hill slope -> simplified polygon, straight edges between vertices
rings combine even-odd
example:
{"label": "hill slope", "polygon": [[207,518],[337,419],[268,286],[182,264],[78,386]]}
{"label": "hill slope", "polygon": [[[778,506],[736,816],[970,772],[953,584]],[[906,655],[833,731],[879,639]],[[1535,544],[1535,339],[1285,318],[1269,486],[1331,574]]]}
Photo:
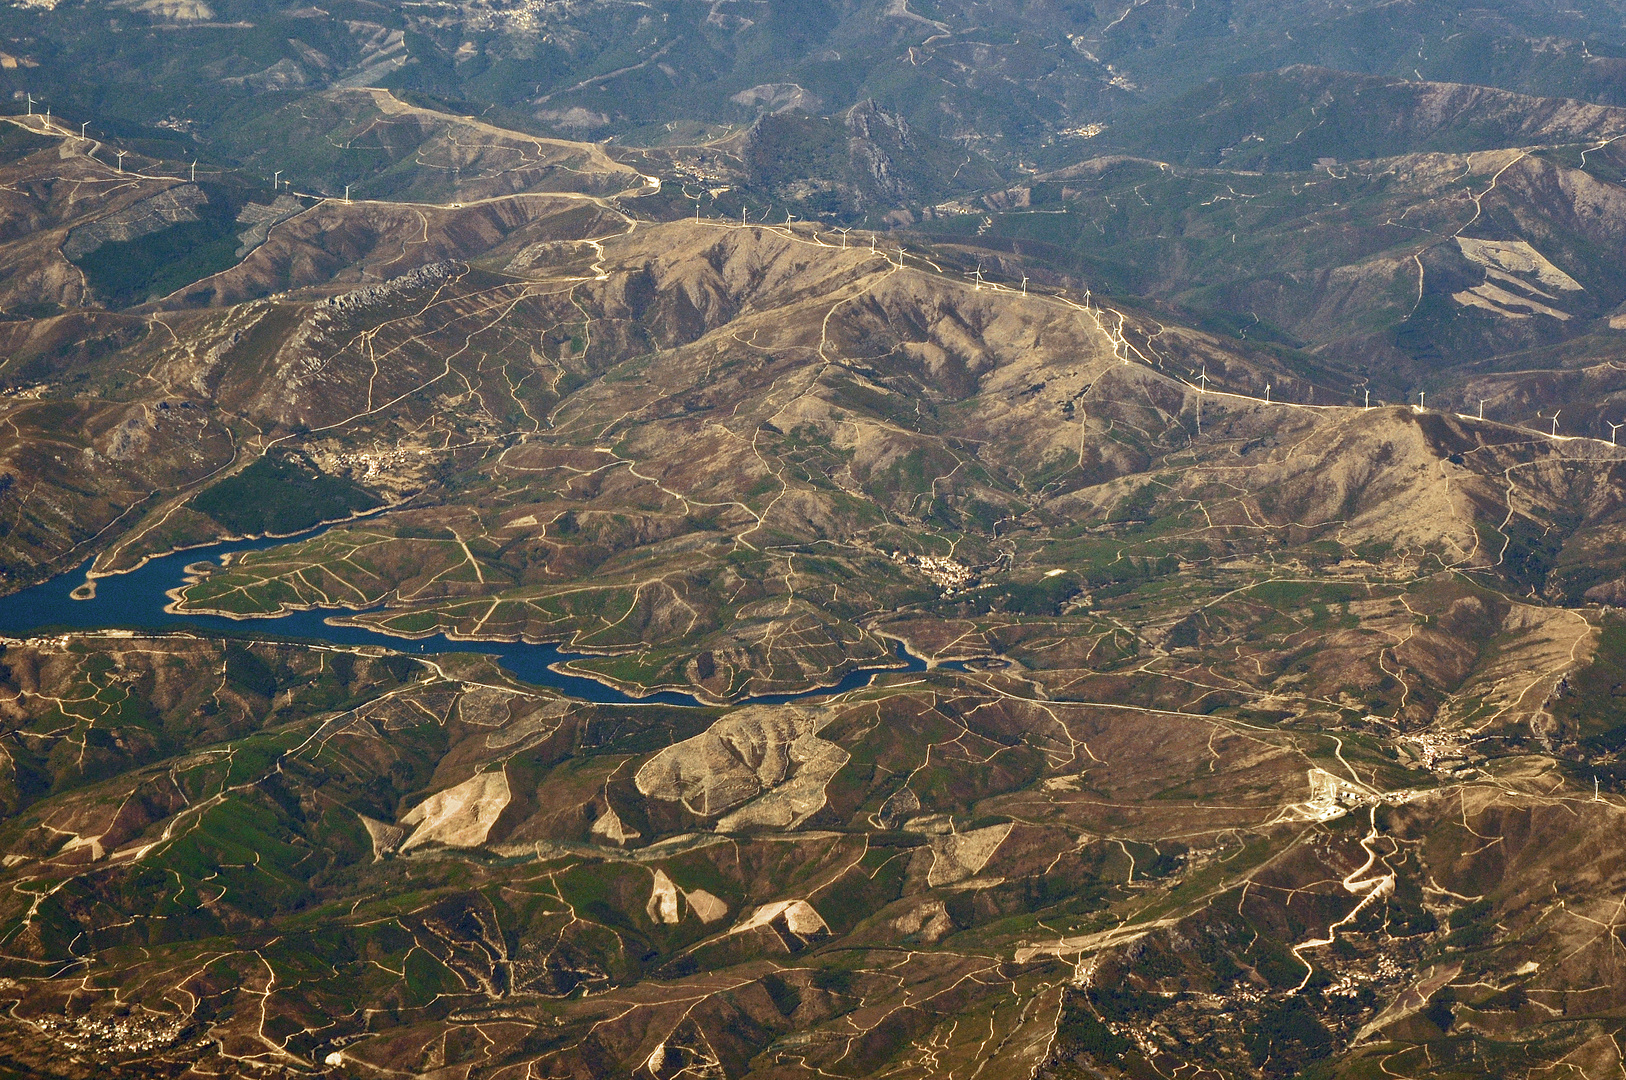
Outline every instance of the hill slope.
{"label": "hill slope", "polygon": [[[800,1076],[1087,1075],[1350,1075],[1439,1067],[1487,1077],[1608,1068],[1619,1001],[1608,930],[1618,906],[1621,755],[1626,448],[1502,422],[1560,402],[1610,403],[1610,367],[1486,372],[1492,419],[1378,400],[1316,358],[1070,288],[1018,262],[972,269],[963,247],[708,217],[650,221],[657,185],[586,146],[542,145],[412,113],[416,153],[467,151],[451,184],[381,167],[367,176],[412,201],[300,197],[223,268],[121,308],[66,270],[75,233],[122,244],[210,221],[154,162],[73,202],[54,193],[110,179],[68,139],[22,141],[7,166],[16,264],[48,268],[12,284],[0,447],[0,548],[13,584],[92,558],[94,575],[118,574],[173,548],[338,519],[327,531],[193,564],[170,598],[177,611],[240,615],[237,633],[117,631],[7,637],[0,675],[2,1061],[32,1075]],[[600,704],[526,684],[481,658],[277,639],[256,617],[309,606],[402,644],[425,634],[563,642],[562,667],[626,693]],[[1578,321],[1598,279],[1462,229],[1445,248],[1510,294],[1544,289]],[[1520,159],[1495,184],[1525,193],[1579,171]],[[319,129],[357,131],[371,119],[320,113]]]}

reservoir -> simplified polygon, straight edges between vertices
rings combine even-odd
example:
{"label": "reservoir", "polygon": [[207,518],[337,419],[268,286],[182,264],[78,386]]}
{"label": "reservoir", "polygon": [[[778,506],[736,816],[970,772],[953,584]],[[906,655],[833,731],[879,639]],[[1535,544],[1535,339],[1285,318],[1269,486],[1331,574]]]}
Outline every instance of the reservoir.
{"label": "reservoir", "polygon": [[[400,638],[361,627],[328,624],[329,610],[305,610],[279,616],[242,620],[213,615],[178,614],[166,611],[168,591],[185,584],[185,567],[200,562],[218,561],[223,555],[287,544],[296,537],[232,541],[153,558],[137,571],[95,579],[95,598],[76,601],[71,594],[84,583],[89,561],[73,571],[0,598],[0,634],[13,637],[38,636],[66,631],[122,629],[150,632],[185,631],[308,641],[344,646],[379,646],[406,654],[476,653],[488,655],[520,681],[552,688],[571,697],[602,704],[657,703],[697,707],[703,703],[691,695],[669,691],[636,698],[598,680],[556,671],[554,666],[572,657],[553,645],[518,642],[452,640],[441,634],[419,639]],[[867,685],[880,671],[925,671],[927,664],[896,643],[897,663],[888,667],[855,669],[834,685],[792,694],[761,695],[741,701],[770,704],[853,690]],[[940,665],[963,670],[958,663]]]}

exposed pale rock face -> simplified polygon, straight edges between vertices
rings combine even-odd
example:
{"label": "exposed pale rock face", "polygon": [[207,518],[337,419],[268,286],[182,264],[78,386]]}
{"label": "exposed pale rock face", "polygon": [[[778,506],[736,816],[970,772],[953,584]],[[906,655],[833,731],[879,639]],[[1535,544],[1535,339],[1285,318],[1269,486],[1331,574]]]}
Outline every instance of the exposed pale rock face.
{"label": "exposed pale rock face", "polygon": [[819,97],[795,83],[769,83],[754,86],[731,96],[730,101],[748,107],[760,108],[771,113],[776,113],[796,109],[809,112],[816,110],[822,103]]}
{"label": "exposed pale rock face", "polygon": [[654,874],[651,896],[646,906],[646,912],[653,923],[676,924],[680,918],[678,900],[678,892],[675,885],[665,871],[657,869]]}
{"label": "exposed pale rock face", "polygon": [[363,815],[359,815],[362,823],[369,835],[374,853],[373,862],[380,862],[386,854],[394,852],[406,835],[406,829]]}
{"label": "exposed pale rock face", "polygon": [[640,768],[634,780],[639,791],[647,797],[679,802],[698,815],[713,816],[778,787],[797,769],[788,790],[774,791],[774,799],[725,819],[733,825],[764,824],[794,826],[824,804],[823,786],[848,759],[844,751],[814,735],[825,719],[809,710],[780,706],[747,707],[718,721],[703,733],[666,748]]}
{"label": "exposed pale rock face", "polygon": [[[648,917],[654,923],[672,925],[679,923],[683,916],[679,902],[680,896],[694,915],[707,924],[718,921],[727,914],[728,904],[704,889],[684,890],[678,887],[664,870],[656,869],[653,873],[651,894],[646,906]],[[804,917],[799,915],[800,924],[810,925]]]}
{"label": "exposed pale rock face", "polygon": [[935,887],[960,881],[979,873],[1014,827],[1010,822],[962,833],[935,834],[929,842],[934,859],[928,875],[928,885]]}
{"label": "exposed pale rock face", "polygon": [[1488,281],[1472,288],[1452,294],[1452,299],[1465,306],[1478,307],[1509,318],[1529,318],[1531,313],[1542,314],[1565,322],[1571,317],[1568,313],[1510,291]]}
{"label": "exposed pale rock face", "polygon": [[473,847],[484,843],[491,829],[512,798],[505,771],[479,774],[455,786],[432,795],[400,817],[400,824],[418,826],[399,848],[403,852],[432,842],[451,847]]}
{"label": "exposed pale rock face", "polygon": [[642,835],[638,830],[627,828],[613,808],[608,808],[595,820],[590,828],[590,834],[618,844],[623,844]]}
{"label": "exposed pale rock face", "polygon": [[1524,275],[1534,278],[1540,286],[1565,291],[1582,291],[1582,286],[1524,240],[1483,240],[1457,237],[1455,241],[1465,257],[1484,268],[1505,274]]}
{"label": "exposed pale rock face", "polygon": [[789,933],[805,939],[830,933],[829,929],[822,917],[806,900],[796,899],[768,904],[755,909],[733,928],[732,933],[739,933],[780,923]]}
{"label": "exposed pale rock face", "polygon": [[706,890],[699,889],[691,891],[684,891],[683,895],[691,910],[705,923],[717,922],[727,914],[728,908],[726,903]]}
{"label": "exposed pale rock face", "polygon": [[603,113],[577,106],[562,109],[550,109],[538,110],[534,115],[539,119],[573,131],[582,131],[601,127],[609,123],[609,117]]}
{"label": "exposed pale rock face", "polygon": [[848,753],[835,744],[805,733],[790,745],[789,758],[796,768],[794,777],[718,820],[717,830],[726,832],[754,825],[794,829],[826,805],[826,786],[850,759]]}
{"label": "exposed pale rock face", "polygon": [[202,22],[215,18],[215,12],[209,5],[201,0],[146,0],[134,5],[134,9],[172,22]]}
{"label": "exposed pale rock face", "polygon": [[893,924],[903,935],[918,935],[927,942],[936,942],[952,930],[953,925],[943,902],[937,899],[932,899],[912,909],[894,920]]}

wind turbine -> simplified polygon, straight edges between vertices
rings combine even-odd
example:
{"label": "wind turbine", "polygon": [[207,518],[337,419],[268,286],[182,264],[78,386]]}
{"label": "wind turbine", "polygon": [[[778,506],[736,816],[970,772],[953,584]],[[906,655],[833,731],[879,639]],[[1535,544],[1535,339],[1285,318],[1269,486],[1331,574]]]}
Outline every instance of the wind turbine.
{"label": "wind turbine", "polygon": [[1484,418],[1484,408],[1487,399],[1479,399],[1479,407],[1478,418],[1483,421]]}
{"label": "wind turbine", "polygon": [[1028,278],[1025,274],[1021,280],[1021,290],[1023,297],[1027,296],[1027,288]]}
{"label": "wind turbine", "polygon": [[842,237],[842,250],[846,250],[847,246],[847,235],[850,230],[850,227],[842,228],[838,227],[835,231],[838,231]]}
{"label": "wind turbine", "polygon": [[1370,389],[1368,388],[1364,390],[1365,396],[1365,400],[1364,409],[1370,409]]}
{"label": "wind turbine", "polygon": [[978,292],[982,289],[984,282],[981,262],[979,261],[973,275],[977,283],[975,287]]}
{"label": "wind turbine", "polygon": [[88,127],[88,121],[82,123],[81,128],[81,141],[87,141],[86,136],[86,130]]}
{"label": "wind turbine", "polygon": [[[1556,411],[1550,418],[1552,422],[1552,430],[1551,434],[1555,437],[1557,436],[1558,421],[1558,417],[1561,413],[1561,409]],[[1542,418],[1538,410],[1537,417]]]}
{"label": "wind turbine", "polygon": [[190,166],[190,180],[195,182],[196,176],[196,161],[194,160]]}
{"label": "wind turbine", "polygon": [[1201,386],[1199,392],[1199,397],[1196,407],[1196,423],[1197,433],[1200,438],[1201,432],[1201,415],[1202,397],[1206,390],[1206,363],[1203,368],[1202,373],[1198,376],[1201,381]]}
{"label": "wind turbine", "polygon": [[1619,428],[1626,425],[1626,421],[1620,424],[1604,421],[1611,429],[1611,445],[1617,445],[1616,438],[1616,433]]}
{"label": "wind turbine", "polygon": [[120,150],[115,152],[118,159],[118,171],[121,175],[123,173],[122,164],[122,158],[126,155],[127,151]]}
{"label": "wind turbine", "polygon": [[1268,381],[1265,388],[1265,397],[1264,399],[1266,403],[1270,403],[1271,385]]}
{"label": "wind turbine", "polygon": [[345,185],[345,202],[348,203],[350,202],[350,195],[351,185]]}
{"label": "wind turbine", "polygon": [[275,191],[279,190],[280,184],[280,178],[281,170],[274,171],[273,184],[273,190]]}
{"label": "wind turbine", "polygon": [[31,93],[25,95],[27,99],[27,115],[32,116],[32,106],[34,103]]}
{"label": "wind turbine", "polygon": [[1423,411],[1425,408],[1424,402],[1425,398],[1425,392],[1419,391],[1419,403],[1417,407],[1418,411]]}

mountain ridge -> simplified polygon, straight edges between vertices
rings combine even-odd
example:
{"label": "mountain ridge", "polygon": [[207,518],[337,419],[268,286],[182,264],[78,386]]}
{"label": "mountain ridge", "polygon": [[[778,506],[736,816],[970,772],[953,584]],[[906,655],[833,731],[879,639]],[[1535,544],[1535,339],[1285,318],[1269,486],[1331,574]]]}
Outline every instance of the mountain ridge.
{"label": "mountain ridge", "polygon": [[[291,9],[261,0],[0,12],[12,35],[0,81],[25,79],[58,110],[0,121],[0,778],[0,1072],[61,1077],[807,1077],[1525,1077],[1618,1072],[1619,819],[1626,782],[1626,446],[1618,446],[1622,154],[1608,73],[1613,7],[1275,4],[676,3]],[[62,118],[123,85],[96,139]]]}

